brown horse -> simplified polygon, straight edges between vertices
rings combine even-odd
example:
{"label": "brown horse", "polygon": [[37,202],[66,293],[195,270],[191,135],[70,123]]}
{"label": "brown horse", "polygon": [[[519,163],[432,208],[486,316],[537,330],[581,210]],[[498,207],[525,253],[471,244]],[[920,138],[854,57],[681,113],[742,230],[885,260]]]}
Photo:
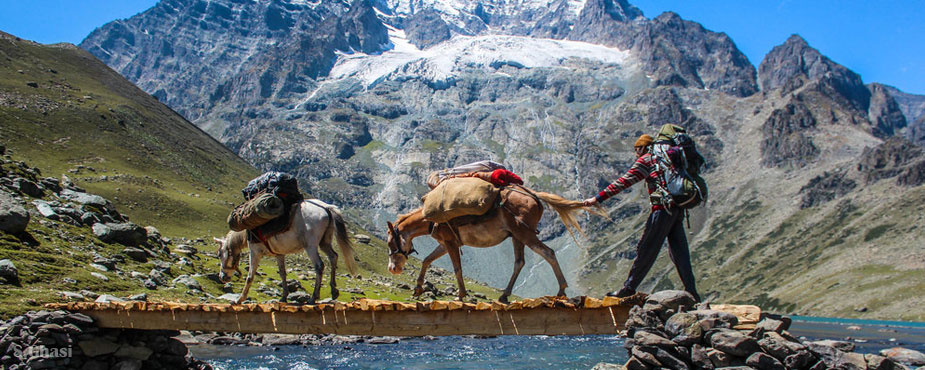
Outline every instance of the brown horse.
{"label": "brown horse", "polygon": [[501,205],[481,216],[467,216],[456,218],[447,223],[436,224],[425,219],[420,208],[398,217],[394,225],[388,221],[389,271],[396,275],[401,273],[410,253],[415,253],[411,239],[428,234],[439,243],[438,247],[424,259],[413,296],[418,296],[422,293],[425,274],[432,262],[445,254],[449,254],[454,268],[458,286],[458,297],[462,300],[467,294],[464,283],[460,259],[460,248],[464,245],[482,248],[496,246],[508,238],[512,238],[515,260],[512,278],[498,301],[506,303],[518,276],[524,265],[524,247],[526,246],[544,258],[551,266],[559,284],[558,296],[564,296],[567,284],[553,250],[543,243],[537,236],[537,227],[544,210],[540,200],[547,203],[557,212],[569,231],[580,229],[573,212],[582,209],[599,215],[599,210],[586,207],[579,201],[571,201],[554,194],[534,191],[522,186],[504,188],[499,194]]}

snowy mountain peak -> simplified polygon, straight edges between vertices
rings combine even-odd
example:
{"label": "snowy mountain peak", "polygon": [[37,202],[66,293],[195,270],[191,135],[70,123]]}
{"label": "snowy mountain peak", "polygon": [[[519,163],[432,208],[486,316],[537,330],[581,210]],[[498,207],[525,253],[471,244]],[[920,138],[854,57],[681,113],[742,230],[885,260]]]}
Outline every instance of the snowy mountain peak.
{"label": "snowy mountain peak", "polygon": [[421,77],[431,81],[440,81],[449,79],[465,68],[494,69],[502,65],[509,65],[521,68],[562,67],[570,61],[583,60],[619,65],[630,64],[630,52],[616,48],[575,41],[530,38],[523,36],[500,35],[458,36],[426,50],[420,50],[408,41],[404,32],[393,28],[389,32],[392,49],[377,55],[357,54],[342,54],[329,75],[329,79],[357,78],[368,88],[385,77],[414,76]]}

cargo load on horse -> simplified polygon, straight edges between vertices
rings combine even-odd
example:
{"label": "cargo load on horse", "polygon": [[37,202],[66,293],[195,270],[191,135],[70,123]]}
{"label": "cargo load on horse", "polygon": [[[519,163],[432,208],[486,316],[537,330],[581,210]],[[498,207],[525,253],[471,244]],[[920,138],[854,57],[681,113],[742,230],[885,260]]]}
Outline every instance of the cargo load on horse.
{"label": "cargo load on horse", "polygon": [[291,175],[280,172],[268,172],[252,180],[248,184],[242,191],[245,201],[234,209],[227,219],[230,230],[236,231],[251,230],[251,240],[264,240],[275,234],[285,231],[290,227],[293,207],[304,199],[299,190],[297,180]]}
{"label": "cargo load on horse", "polygon": [[501,187],[513,184],[523,185],[522,179],[501,164],[489,160],[485,160],[434,172],[428,176],[427,183],[432,190],[422,198],[424,204],[422,210],[424,218],[436,223],[444,223],[461,216],[483,215],[492,209],[496,202]]}
{"label": "cargo load on horse", "polygon": [[457,217],[471,215],[482,215],[489,211],[495,203],[500,190],[492,184],[475,177],[463,177],[444,180],[434,189],[423,197],[423,217],[434,222],[443,223]]}

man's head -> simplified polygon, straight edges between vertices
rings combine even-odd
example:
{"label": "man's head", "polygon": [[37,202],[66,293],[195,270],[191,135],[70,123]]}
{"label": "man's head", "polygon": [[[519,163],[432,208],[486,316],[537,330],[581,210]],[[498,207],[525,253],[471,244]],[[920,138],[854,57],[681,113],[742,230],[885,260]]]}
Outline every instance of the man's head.
{"label": "man's head", "polygon": [[651,136],[647,134],[642,134],[636,141],[634,145],[634,149],[638,158],[648,152],[648,147],[652,144],[654,140]]}

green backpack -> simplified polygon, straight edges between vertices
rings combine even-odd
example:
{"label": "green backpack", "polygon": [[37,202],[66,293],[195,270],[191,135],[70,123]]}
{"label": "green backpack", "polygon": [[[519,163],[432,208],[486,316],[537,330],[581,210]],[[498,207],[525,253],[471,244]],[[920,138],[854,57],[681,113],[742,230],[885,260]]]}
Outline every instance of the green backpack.
{"label": "green backpack", "polygon": [[682,127],[671,124],[666,124],[661,127],[653,144],[651,152],[656,159],[656,163],[661,174],[659,185],[661,196],[659,200],[662,204],[666,204],[669,198],[675,205],[683,209],[689,209],[698,206],[707,199],[708,191],[705,180],[700,176],[701,170],[705,162],[704,157],[697,152],[695,143]]}

